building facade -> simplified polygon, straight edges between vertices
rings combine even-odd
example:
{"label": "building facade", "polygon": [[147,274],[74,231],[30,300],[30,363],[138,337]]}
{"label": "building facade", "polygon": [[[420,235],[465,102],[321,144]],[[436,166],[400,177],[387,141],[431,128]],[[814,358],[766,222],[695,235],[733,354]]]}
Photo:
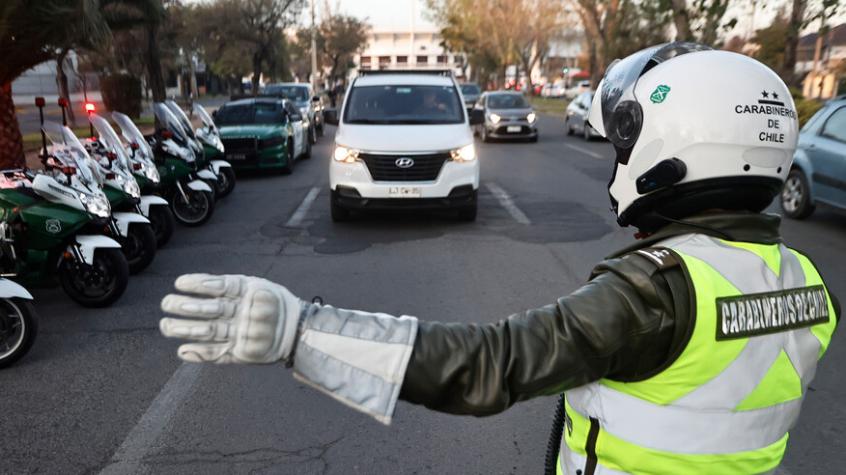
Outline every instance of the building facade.
{"label": "building facade", "polygon": [[368,35],[367,45],[355,61],[357,70],[404,69],[452,69],[459,78],[467,73],[463,55],[450,52],[443,47],[441,35],[435,28],[415,28],[411,26],[406,29],[372,29]]}

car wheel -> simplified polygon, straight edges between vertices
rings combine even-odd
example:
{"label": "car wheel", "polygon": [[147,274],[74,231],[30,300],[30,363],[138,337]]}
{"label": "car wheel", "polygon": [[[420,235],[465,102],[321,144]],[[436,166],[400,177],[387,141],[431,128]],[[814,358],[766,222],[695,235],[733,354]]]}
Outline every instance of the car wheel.
{"label": "car wheel", "polygon": [[292,142],[289,142],[287,149],[288,153],[287,153],[285,165],[281,169],[281,174],[288,175],[294,172],[293,171],[294,163],[296,159],[294,155],[294,147]]}
{"label": "car wheel", "polygon": [[308,130],[308,142],[311,146],[311,144],[315,144],[317,141],[316,127],[312,126],[310,126]]}
{"label": "car wheel", "polygon": [[341,222],[348,221],[351,215],[350,210],[342,207],[336,203],[334,199],[330,198],[330,210],[331,218],[333,222]]}
{"label": "car wheel", "polygon": [[571,137],[574,133],[574,131],[572,125],[570,122],[569,117],[565,119],[565,124],[566,134]]}
{"label": "car wheel", "polygon": [[301,158],[304,159],[310,159],[312,155],[312,145],[309,141],[309,143],[307,143],[306,149]]}
{"label": "car wheel", "polygon": [[780,200],[782,209],[787,216],[794,219],[802,219],[811,215],[814,211],[815,207],[811,200],[810,189],[806,176],[800,169],[792,169],[788,176],[783,187]]}
{"label": "car wheel", "polygon": [[583,125],[583,136],[584,140],[588,142],[592,140],[592,137],[590,131],[590,127],[586,121]]}

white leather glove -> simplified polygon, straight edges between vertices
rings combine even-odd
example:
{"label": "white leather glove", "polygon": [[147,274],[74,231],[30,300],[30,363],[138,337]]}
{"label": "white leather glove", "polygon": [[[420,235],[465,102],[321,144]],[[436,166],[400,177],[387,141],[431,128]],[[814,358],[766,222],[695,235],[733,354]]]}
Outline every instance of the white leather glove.
{"label": "white leather glove", "polygon": [[178,291],[198,295],[202,298],[173,294],[165,296],[161,304],[162,310],[167,313],[191,318],[163,318],[160,322],[160,331],[167,337],[182,338],[199,342],[183,344],[178,348],[178,357],[189,362],[240,363],[271,363],[290,360],[295,346],[299,322],[302,310],[306,304],[282,286],[261,278],[239,275],[186,274],[176,279],[175,286]]}

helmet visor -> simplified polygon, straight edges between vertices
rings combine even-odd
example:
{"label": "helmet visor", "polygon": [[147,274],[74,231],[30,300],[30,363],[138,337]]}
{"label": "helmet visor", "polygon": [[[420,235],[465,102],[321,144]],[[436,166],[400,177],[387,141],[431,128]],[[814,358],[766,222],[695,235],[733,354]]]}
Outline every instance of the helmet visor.
{"label": "helmet visor", "polygon": [[602,82],[599,100],[603,130],[607,138],[617,147],[624,149],[632,147],[636,141],[642,124],[642,115],[634,91],[640,77],[651,68],[665,61],[680,55],[696,51],[711,50],[708,46],[686,42],[675,42],[654,46],[637,52],[621,60],[615,60],[608,68]]}

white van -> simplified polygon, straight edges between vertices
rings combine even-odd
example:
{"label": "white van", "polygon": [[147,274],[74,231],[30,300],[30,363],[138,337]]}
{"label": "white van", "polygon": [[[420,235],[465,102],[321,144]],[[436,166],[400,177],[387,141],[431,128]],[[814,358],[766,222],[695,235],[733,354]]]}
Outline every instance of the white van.
{"label": "white van", "polygon": [[[381,71],[366,72],[354,79],[347,92],[340,112],[326,110],[325,115],[326,123],[338,125],[330,168],[331,214],[334,221],[348,220],[351,210],[390,209],[455,209],[462,220],[473,221],[476,216],[480,169],[469,117],[458,85],[450,71]],[[484,119],[481,115],[473,113],[473,124]]]}

